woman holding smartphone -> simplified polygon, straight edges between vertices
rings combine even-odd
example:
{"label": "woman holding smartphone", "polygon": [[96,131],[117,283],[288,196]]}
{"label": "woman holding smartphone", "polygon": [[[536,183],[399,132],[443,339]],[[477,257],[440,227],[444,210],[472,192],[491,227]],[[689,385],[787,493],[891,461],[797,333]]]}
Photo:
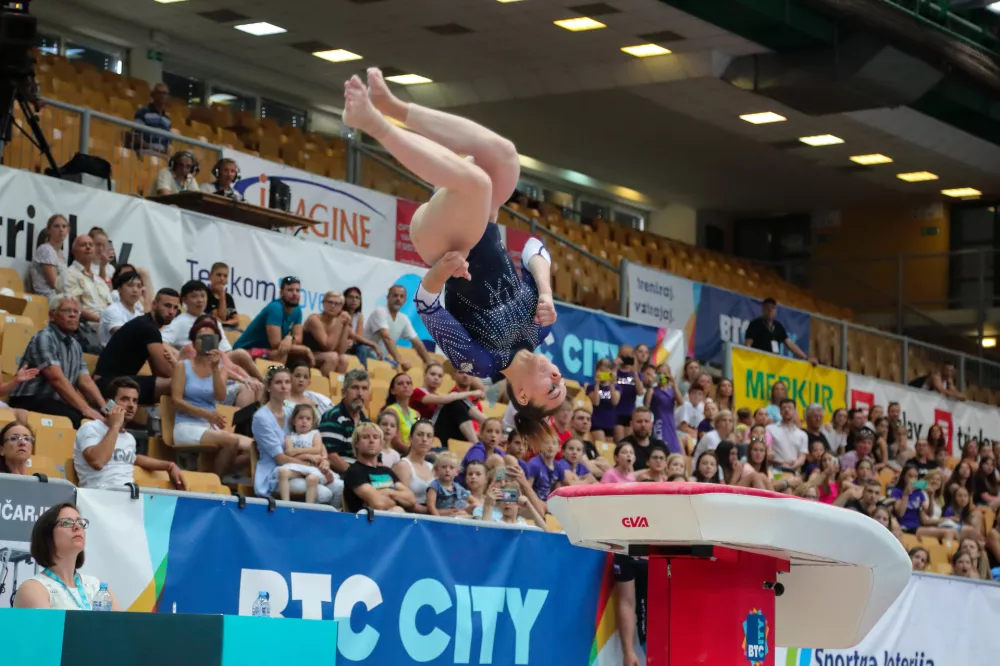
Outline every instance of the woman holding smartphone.
{"label": "woman holding smartphone", "polygon": [[644,405],[651,410],[654,418],[653,427],[653,437],[661,440],[666,443],[671,453],[683,453],[675,422],[675,410],[683,404],[683,399],[672,375],[668,364],[664,361],[657,369],[648,363],[643,369],[643,382],[647,388],[644,397]]}
{"label": "woman holding smartphone", "polygon": [[225,430],[227,424],[224,416],[218,412],[216,405],[224,400],[226,393],[226,370],[221,366],[222,352],[218,349],[221,334],[217,320],[211,315],[202,315],[196,319],[189,333],[189,338],[196,353],[194,358],[185,360],[175,366],[172,380],[171,393],[176,413],[173,434],[174,446],[178,448],[189,446],[212,447],[218,450],[215,462],[215,473],[221,478],[232,469],[242,467],[249,459],[251,439]]}
{"label": "woman holding smartphone", "polygon": [[596,434],[600,441],[613,434],[616,419],[617,407],[621,399],[621,395],[614,380],[613,366],[611,360],[606,357],[597,361],[594,382],[585,386],[584,391],[590,400],[593,407],[591,422],[591,433]]}

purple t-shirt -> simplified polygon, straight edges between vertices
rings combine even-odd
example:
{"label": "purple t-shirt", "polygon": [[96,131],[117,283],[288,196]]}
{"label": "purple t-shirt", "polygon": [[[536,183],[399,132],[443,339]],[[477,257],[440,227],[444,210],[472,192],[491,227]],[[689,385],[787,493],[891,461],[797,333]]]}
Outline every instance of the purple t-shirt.
{"label": "purple t-shirt", "polygon": [[[481,441],[475,443],[466,453],[461,463],[461,471],[456,480],[459,484],[464,486],[464,471],[469,463],[475,461],[480,461],[485,462],[488,457],[485,444]],[[505,457],[505,451],[497,447],[493,452]]]}
{"label": "purple t-shirt", "polygon": [[677,433],[675,421],[675,407],[674,387],[663,389],[656,386],[653,390],[653,396],[650,403],[650,408],[653,415],[653,438],[662,440],[667,446],[671,453],[683,453]]}
{"label": "purple t-shirt", "polygon": [[528,478],[532,480],[534,490],[536,494],[542,501],[546,500],[556,482],[564,481],[565,477],[565,468],[558,466],[558,461],[554,461],[553,469],[548,468],[541,456],[536,456],[526,463],[525,473]]}
{"label": "purple t-shirt", "polygon": [[[899,519],[900,528],[913,534],[920,526],[920,509],[926,498],[922,491],[914,491],[909,496],[905,512]],[[898,488],[892,488],[888,496],[893,499],[900,499],[903,495],[903,491]]]}
{"label": "purple t-shirt", "polygon": [[[610,385],[606,389],[598,385],[598,390],[600,398],[599,404],[595,406],[592,412],[592,423],[591,428],[594,430],[601,430],[607,433],[611,433],[614,428],[616,417],[616,408],[612,405]],[[593,385],[587,384],[584,388],[584,392],[589,397]]]}
{"label": "purple t-shirt", "polygon": [[631,415],[636,406],[637,390],[634,373],[618,370],[617,373],[617,388],[621,396],[616,411],[619,415]]}
{"label": "purple t-shirt", "polygon": [[576,463],[575,468],[571,466],[569,462],[565,460],[558,460],[554,463],[557,467],[561,467],[564,473],[567,471],[572,471],[576,476],[581,478],[589,474],[589,471],[585,465],[581,462]]}

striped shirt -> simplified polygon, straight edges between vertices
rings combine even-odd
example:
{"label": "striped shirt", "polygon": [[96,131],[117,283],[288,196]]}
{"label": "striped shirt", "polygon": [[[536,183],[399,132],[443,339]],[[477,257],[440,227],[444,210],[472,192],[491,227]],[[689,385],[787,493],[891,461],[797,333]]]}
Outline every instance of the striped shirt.
{"label": "striped shirt", "polygon": [[[90,374],[83,356],[82,349],[76,339],[58,329],[54,324],[50,323],[47,327],[40,330],[31,338],[19,365],[37,369],[41,371],[51,366],[59,366],[69,382],[75,386],[80,376]],[[40,374],[34,379],[18,384],[11,393],[11,397],[29,397],[41,399],[62,399],[51,384]]]}
{"label": "striped shirt", "polygon": [[[323,414],[320,421],[319,428],[323,443],[329,453],[335,453],[339,455],[354,458],[352,439],[356,425],[355,421],[350,415],[342,401]],[[358,422],[369,422],[370,420],[361,409]]]}

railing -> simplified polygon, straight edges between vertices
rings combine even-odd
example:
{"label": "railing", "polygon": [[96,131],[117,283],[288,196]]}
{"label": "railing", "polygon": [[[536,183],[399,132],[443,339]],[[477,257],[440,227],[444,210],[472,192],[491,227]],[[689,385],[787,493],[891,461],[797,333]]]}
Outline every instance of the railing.
{"label": "railing", "polygon": [[[956,364],[960,388],[972,384],[1000,390],[1000,364],[971,354],[874,328],[812,314],[811,333],[811,351],[826,365],[903,383],[947,361]],[[170,152],[185,149],[193,151],[205,172],[222,154],[223,148],[210,142],[192,139],[58,101],[45,100],[47,106],[41,115],[42,127],[51,143],[57,163],[63,164],[79,151],[105,158],[114,166],[117,191],[129,194],[149,194],[155,174],[166,165],[167,158],[161,154],[140,154],[131,148],[138,136],[151,135],[171,140]],[[364,142],[356,132],[346,135],[347,145],[345,172],[350,183],[372,188],[378,170],[391,173],[399,185],[392,194],[413,200],[426,200],[434,188],[393,163],[381,147]],[[500,221],[544,236],[551,242],[579,255],[607,274],[617,288],[619,307],[627,306],[627,287],[622,264],[616,265],[548,229],[537,220],[504,206]],[[901,277],[926,273],[928,266],[894,265],[886,273],[895,277],[889,287],[859,283],[869,298],[880,293],[904,315],[929,317],[911,306],[900,307],[898,303],[904,287]],[[4,164],[37,170],[45,166],[37,151],[15,132],[15,137],[4,153]],[[843,295],[845,280],[852,280],[851,271],[839,270],[836,277]],[[813,292],[822,298],[825,284],[816,284]],[[927,261],[939,255],[922,255],[911,260]],[[985,290],[985,272],[979,278],[979,290]],[[891,300],[894,289],[898,299]]]}

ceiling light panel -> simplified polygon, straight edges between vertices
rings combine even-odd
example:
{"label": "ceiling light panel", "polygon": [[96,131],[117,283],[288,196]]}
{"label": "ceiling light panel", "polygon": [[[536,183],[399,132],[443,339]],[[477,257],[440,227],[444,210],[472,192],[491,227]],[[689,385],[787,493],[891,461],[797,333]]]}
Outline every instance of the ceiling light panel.
{"label": "ceiling light panel", "polygon": [[385,77],[387,81],[402,85],[414,85],[432,83],[432,79],[427,78],[416,74],[400,74],[402,75],[388,76]]}
{"label": "ceiling light panel", "polygon": [[925,171],[920,171],[916,172],[898,173],[896,177],[907,182],[921,182],[937,180],[939,177],[935,174]]}
{"label": "ceiling light panel", "polygon": [[256,36],[265,36],[284,33],[288,30],[266,22],[258,22],[254,23],[233,26],[238,30]]}
{"label": "ceiling light panel", "polygon": [[779,114],[769,111],[765,112],[762,112],[746,114],[739,116],[740,119],[752,124],[764,124],[787,121],[787,118]]}
{"label": "ceiling light panel", "polygon": [[620,48],[622,51],[628,54],[639,58],[643,58],[669,54],[673,53],[669,50],[656,44],[649,43],[645,44],[625,47]]}
{"label": "ceiling light panel", "polygon": [[808,145],[815,147],[834,145],[844,143],[844,140],[833,135],[827,134],[819,135],[803,137],[799,137],[799,141]]}
{"label": "ceiling light panel", "polygon": [[344,49],[333,49],[331,50],[314,52],[312,55],[325,60],[335,63],[344,62],[362,59],[362,56],[346,50]]}
{"label": "ceiling light panel", "polygon": [[577,32],[605,28],[607,25],[589,17],[579,17],[554,21],[554,24],[560,27],[573,32]]}
{"label": "ceiling light panel", "polygon": [[957,188],[943,189],[941,193],[947,196],[955,198],[972,198],[981,196],[983,194],[980,190],[970,187],[961,187]]}
{"label": "ceiling light panel", "polygon": [[858,164],[868,166],[881,164],[885,164],[893,162],[892,158],[882,154],[866,154],[864,155],[859,155],[851,156],[850,160]]}

